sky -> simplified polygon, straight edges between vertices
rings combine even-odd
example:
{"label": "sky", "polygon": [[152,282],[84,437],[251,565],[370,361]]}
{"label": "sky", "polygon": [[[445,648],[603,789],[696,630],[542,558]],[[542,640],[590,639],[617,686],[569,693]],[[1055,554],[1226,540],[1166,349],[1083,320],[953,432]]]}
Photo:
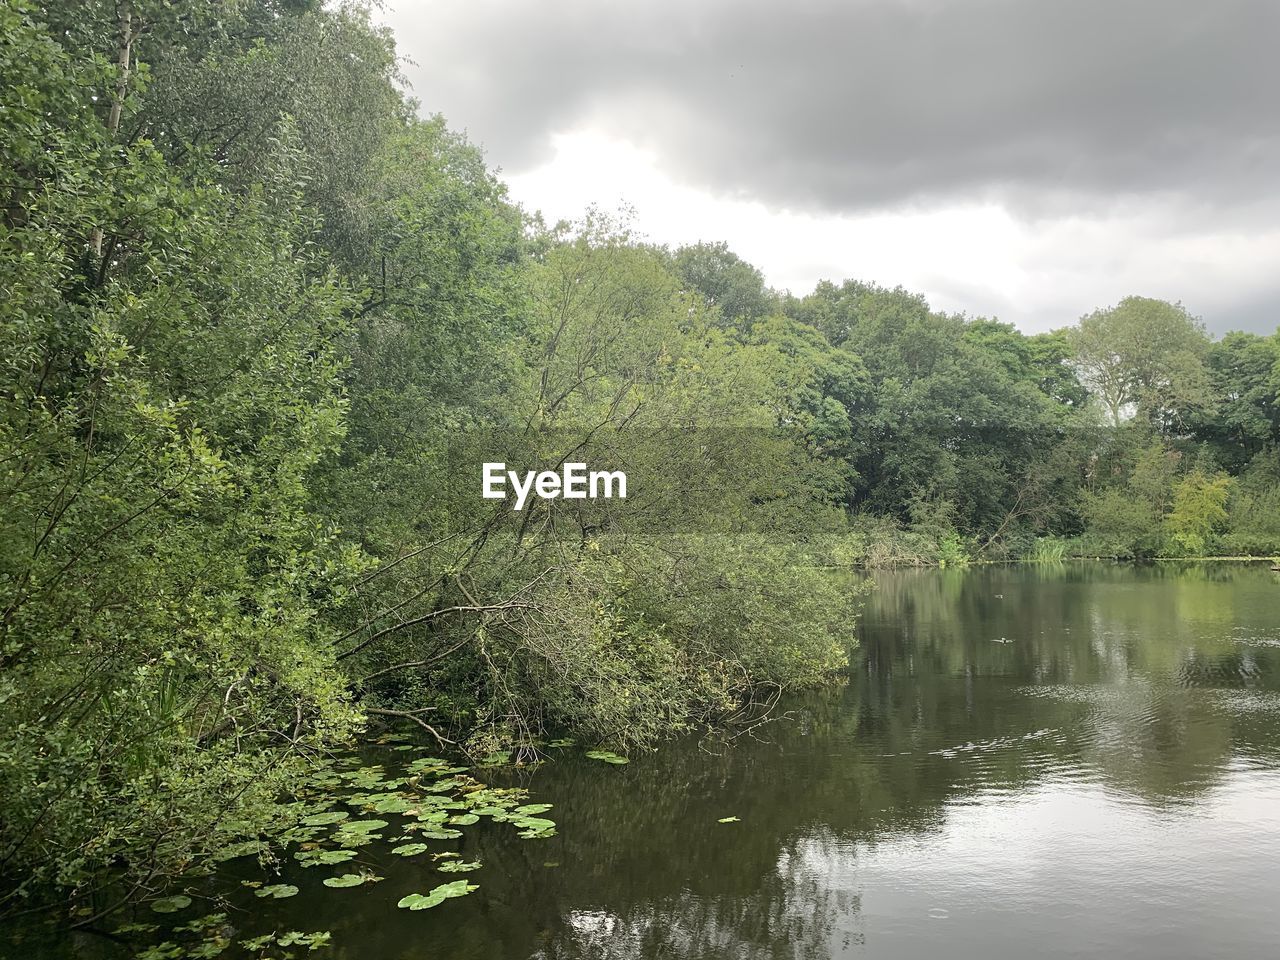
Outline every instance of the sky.
{"label": "sky", "polygon": [[578,218],[589,205],[630,209],[638,233],[669,246],[719,240],[762,270],[769,285],[803,295],[820,280],[856,279],[923,292],[936,309],[1010,321],[1029,333],[1059,327],[1132,294],[1180,301],[1212,330],[1275,331],[1280,317],[1280,0],[606,0],[389,0],[378,17],[395,31],[407,78],[424,114],[440,113],[486,152],[519,203],[551,220]]}

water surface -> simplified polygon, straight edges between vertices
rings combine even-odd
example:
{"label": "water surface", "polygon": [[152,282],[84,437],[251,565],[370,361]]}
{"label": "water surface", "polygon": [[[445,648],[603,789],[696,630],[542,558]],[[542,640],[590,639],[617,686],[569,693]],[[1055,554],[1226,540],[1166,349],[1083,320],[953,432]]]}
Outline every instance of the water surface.
{"label": "water surface", "polygon": [[1069,564],[882,573],[857,631],[861,644],[846,684],[788,703],[790,717],[723,747],[685,740],[616,768],[563,753],[557,761],[498,782],[526,782],[537,800],[554,803],[559,836],[531,842],[493,824],[471,829],[453,846],[485,866],[469,876],[479,891],[420,914],[395,909],[396,898],[446,880],[423,864],[386,856],[376,866],[389,879],[367,890],[327,891],[314,871],[293,871],[303,894],[291,900],[244,905],[284,928],[333,930],[333,958],[368,960],[556,958],[1028,958],[1260,958],[1280,953],[1280,579],[1260,564],[1127,566]]}

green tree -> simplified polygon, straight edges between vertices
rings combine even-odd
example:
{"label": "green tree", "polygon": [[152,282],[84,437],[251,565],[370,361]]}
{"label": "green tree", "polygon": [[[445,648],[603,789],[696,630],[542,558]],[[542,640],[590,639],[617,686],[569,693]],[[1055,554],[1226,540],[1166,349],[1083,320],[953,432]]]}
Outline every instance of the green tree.
{"label": "green tree", "polygon": [[1244,333],[1230,333],[1209,348],[1206,360],[1212,397],[1211,404],[1186,411],[1185,416],[1194,437],[1209,444],[1219,462],[1231,472],[1237,473],[1266,447],[1280,444],[1280,335],[1265,337]]}
{"label": "green tree", "polygon": [[1203,556],[1212,545],[1215,537],[1225,526],[1228,519],[1227,504],[1233,484],[1232,478],[1222,473],[1210,476],[1198,471],[1193,471],[1181,480],[1174,489],[1172,508],[1164,520],[1172,549],[1188,556]]}
{"label": "green tree", "polygon": [[766,287],[761,272],[732,252],[725,243],[704,243],[679,247],[673,254],[675,271],[688,290],[700,297],[707,307],[714,308],[723,324],[748,327],[771,311],[773,297]]}
{"label": "green tree", "polygon": [[1082,318],[1069,337],[1081,379],[1101,402],[1112,425],[1117,427],[1131,411],[1167,433],[1183,425],[1185,411],[1203,407],[1210,402],[1210,388],[1204,362],[1209,343],[1202,323],[1181,305],[1149,298],[1127,297],[1114,307],[1096,311]]}
{"label": "green tree", "polygon": [[297,147],[287,134],[264,146],[260,189],[235,196],[220,188],[217,169],[198,161],[179,172],[148,141],[124,142],[96,106],[114,90],[120,74],[62,47],[12,4],[0,8],[0,84],[7,120],[0,128],[0,165],[13,172],[0,239],[2,365],[0,369],[0,665],[0,871],[18,876],[5,901],[48,882],[85,899],[122,872],[132,896],[144,895],[183,867],[233,820],[261,822],[304,755],[346,737],[359,719],[331,652],[329,617],[363,562],[341,545],[309,494],[308,478],[336,450],[345,429],[337,339],[355,302],[310,242],[318,223],[298,200]]}

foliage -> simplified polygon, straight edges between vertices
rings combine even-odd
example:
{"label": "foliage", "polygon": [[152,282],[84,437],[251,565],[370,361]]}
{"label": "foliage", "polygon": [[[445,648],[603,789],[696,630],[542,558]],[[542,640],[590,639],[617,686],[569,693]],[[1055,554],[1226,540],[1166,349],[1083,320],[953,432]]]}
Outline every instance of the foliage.
{"label": "foliage", "polygon": [[[550,226],[516,207],[478,149],[404,95],[393,40],[362,5],[275,0],[192,6],[150,1],[31,4],[0,5],[0,165],[5,172],[0,244],[0,845],[1,911],[69,899],[78,924],[141,900],[161,913],[190,906],[172,884],[191,868],[298,846],[289,868],[349,865],[392,821],[418,811],[407,857],[489,815],[532,838],[550,836],[556,824],[485,789],[458,798],[467,771],[415,760],[438,805],[371,770],[315,773],[317,760],[380,722],[408,722],[437,743],[503,764],[532,761],[567,731],[606,763],[679,731],[767,716],[783,692],[823,683],[846,666],[864,579],[833,568],[1062,557],[1066,543],[1094,555],[1280,551],[1280,336],[1210,338],[1183,306],[1134,296],[1056,332],[1027,337],[1006,323],[937,312],[919,295],[850,279],[783,296],[722,242],[667,249],[637,240],[626,221],[598,212]],[[581,458],[627,470],[634,489],[625,502],[534,501],[522,512],[479,497],[479,464],[497,457],[530,468]],[[286,799],[311,775],[353,787],[351,811]],[[377,881],[364,871],[327,878],[333,888]],[[264,899],[290,895],[284,882],[254,888]],[[434,907],[440,887],[411,902]],[[252,950],[285,946],[273,933]]]}
{"label": "foliage", "polygon": [[726,325],[748,328],[772,312],[773,294],[766,288],[762,272],[732,252],[724,242],[695,244],[678,248],[672,258],[675,272],[687,289],[700,297],[706,306],[715,310],[720,321]]}
{"label": "foliage", "polygon": [[1069,335],[1082,379],[1105,408],[1113,425],[1118,426],[1129,409],[1136,408],[1137,415],[1168,431],[1180,423],[1182,411],[1203,407],[1209,402],[1210,388],[1202,360],[1209,344],[1202,323],[1180,305],[1143,297],[1127,297],[1114,307],[1088,314]]}
{"label": "foliage", "polygon": [[1030,562],[1043,563],[1054,563],[1061,562],[1067,555],[1069,551],[1069,544],[1061,538],[1051,537],[1037,538],[1035,545],[1027,558]]}
{"label": "foliage", "polygon": [[1187,556],[1204,556],[1215,535],[1222,530],[1228,518],[1226,506],[1233,482],[1232,478],[1221,473],[1209,477],[1197,470],[1179,480],[1174,490],[1172,507],[1164,520],[1172,550],[1181,552]]}
{"label": "foliage", "polygon": [[295,756],[346,736],[358,718],[330,653],[327,616],[362,563],[312,507],[307,478],[342,442],[344,409],[337,344],[353,299],[308,241],[316,221],[298,199],[294,145],[284,140],[263,147],[263,189],[237,195],[220,188],[213,168],[195,162],[179,176],[149,141],[116,142],[90,98],[110,80],[97,61],[74,56],[47,37],[18,7],[4,7],[3,89],[25,104],[25,119],[0,128],[0,155],[18,177],[0,238],[0,271],[5,285],[0,437],[6,471],[0,479],[0,655],[5,677],[0,694],[0,788],[5,796],[0,864],[31,879],[93,894],[106,865],[120,865],[142,891],[179,868],[222,819],[256,818],[296,768]]}

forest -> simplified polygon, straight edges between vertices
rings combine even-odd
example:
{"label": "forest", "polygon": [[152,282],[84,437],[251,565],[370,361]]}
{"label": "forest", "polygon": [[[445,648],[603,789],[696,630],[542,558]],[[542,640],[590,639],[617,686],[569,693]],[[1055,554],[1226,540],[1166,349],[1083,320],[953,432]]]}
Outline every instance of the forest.
{"label": "forest", "polygon": [[[863,280],[824,281],[806,294],[778,291],[722,241],[669,248],[644,241],[626,215],[596,210],[554,225],[512,202],[481,151],[405,90],[394,40],[363,6],[284,0],[197,4],[4,0],[0,18],[0,722],[0,916],[44,902],[120,904],[152,895],[208,850],[271,822],[290,783],[326,753],[391,723],[470,756],[508,748],[532,758],[547,739],[568,731],[600,746],[633,747],[763,709],[783,692],[819,684],[843,667],[866,578],[832,578],[832,568],[1280,553],[1280,334],[1213,337],[1187,306],[1135,295],[1032,336],[996,319],[936,312],[921,295]],[[479,459],[552,466],[588,448],[630,476],[629,498],[600,505],[534,500],[521,513],[481,497]]]}

